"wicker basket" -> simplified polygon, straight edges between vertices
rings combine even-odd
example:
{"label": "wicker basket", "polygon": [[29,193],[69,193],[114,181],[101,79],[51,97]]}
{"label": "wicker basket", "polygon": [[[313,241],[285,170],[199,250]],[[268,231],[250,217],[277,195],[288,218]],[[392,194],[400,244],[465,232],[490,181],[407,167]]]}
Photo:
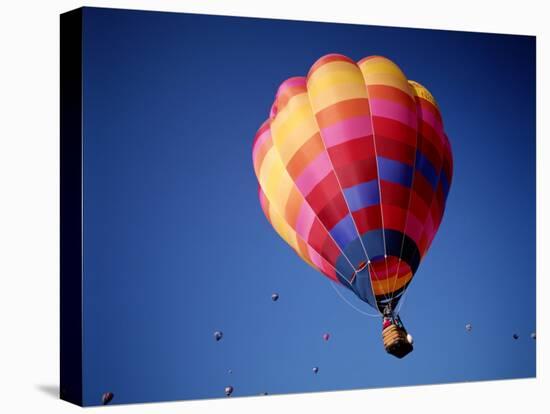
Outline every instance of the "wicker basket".
{"label": "wicker basket", "polygon": [[397,357],[398,358],[402,358],[413,350],[413,346],[407,339],[407,333],[405,329],[401,328],[394,324],[392,324],[383,330],[382,334],[383,342],[385,348],[387,352]]}

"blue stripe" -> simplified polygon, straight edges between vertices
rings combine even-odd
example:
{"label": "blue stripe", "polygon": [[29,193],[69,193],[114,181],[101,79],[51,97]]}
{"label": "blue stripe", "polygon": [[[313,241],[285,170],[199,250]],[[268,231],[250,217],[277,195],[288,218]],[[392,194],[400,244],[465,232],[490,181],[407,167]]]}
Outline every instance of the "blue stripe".
{"label": "blue stripe", "polygon": [[440,181],[442,188],[444,196],[445,201],[446,200],[449,192],[449,182],[446,175],[444,171],[442,170],[441,172]]}
{"label": "blue stripe", "polygon": [[376,179],[344,189],[344,194],[351,211],[357,211],[368,206],[377,205],[380,203],[379,194],[378,182]]}
{"label": "blue stripe", "polygon": [[416,155],[415,169],[421,172],[424,177],[428,180],[434,190],[436,189],[437,183],[439,177],[435,169],[431,163],[421,152],[417,150]]}
{"label": "blue stripe", "polygon": [[351,241],[357,237],[357,232],[355,226],[353,222],[350,214],[348,214],[333,227],[330,231],[331,235],[339,246],[343,249]]}
{"label": "blue stripe", "polygon": [[408,188],[412,187],[411,186],[412,180],[412,167],[398,161],[397,161],[383,157],[377,157],[378,163],[379,175],[380,179],[403,185]]}

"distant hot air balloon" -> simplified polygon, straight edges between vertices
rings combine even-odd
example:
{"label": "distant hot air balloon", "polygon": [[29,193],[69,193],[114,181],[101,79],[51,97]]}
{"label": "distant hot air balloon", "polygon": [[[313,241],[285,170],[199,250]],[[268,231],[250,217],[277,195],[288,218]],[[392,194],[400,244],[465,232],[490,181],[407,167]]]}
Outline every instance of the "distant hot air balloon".
{"label": "distant hot air balloon", "polygon": [[532,333],[530,334],[532,335],[530,335],[532,339],[536,339],[536,333],[534,332]]}
{"label": "distant hot air balloon", "polygon": [[231,386],[226,386],[224,390],[225,394],[227,397],[231,396],[232,392],[233,394],[234,388]]}
{"label": "distant hot air balloon", "polygon": [[319,368],[318,367],[314,367],[312,370],[314,374],[317,374],[319,372]]}
{"label": "distant hot air balloon", "polygon": [[426,254],[440,225],[452,179],[453,163],[451,148],[444,130],[439,107],[431,93],[423,86],[407,78],[396,64],[384,57],[372,56],[356,62],[343,55],[332,54],[321,57],[310,69],[307,77],[293,77],[283,82],[278,90],[268,118],[257,131],[253,146],[253,164],[259,184],[260,204],[268,220],[276,231],[304,261],[333,281],[343,285],[385,316],[390,325],[384,342],[387,351],[400,358],[412,350],[402,324],[397,322],[396,307]]}
{"label": "distant hot air balloon", "polygon": [[214,333],[214,337],[216,341],[218,341],[222,339],[223,335],[224,334],[220,331],[215,331]]}
{"label": "distant hot air balloon", "polygon": [[470,332],[472,329],[472,325],[470,324],[466,324],[465,329],[466,327],[466,331]]}
{"label": "distant hot air balloon", "polygon": [[330,338],[330,334],[328,333],[324,333],[323,335],[323,339],[324,341],[328,341]]}
{"label": "distant hot air balloon", "polygon": [[109,404],[113,399],[114,398],[114,394],[111,392],[105,392],[102,396],[102,404],[105,405]]}
{"label": "distant hot air balloon", "polygon": [[271,297],[272,301],[276,302],[279,298],[279,295],[277,293],[273,293]]}
{"label": "distant hot air balloon", "polygon": [[513,335],[513,339],[515,340],[519,339],[519,335],[515,333]]}

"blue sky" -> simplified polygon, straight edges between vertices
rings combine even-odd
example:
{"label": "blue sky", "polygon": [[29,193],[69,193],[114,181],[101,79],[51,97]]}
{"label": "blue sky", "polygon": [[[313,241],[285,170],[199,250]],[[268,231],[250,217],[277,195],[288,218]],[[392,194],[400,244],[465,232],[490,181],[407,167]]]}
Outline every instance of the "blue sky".
{"label": "blue sky", "polygon": [[[114,403],[224,397],[224,386],[233,385],[235,396],[271,394],[530,377],[535,375],[535,342],[528,336],[536,327],[535,300],[535,38],[531,37],[161,13],[86,8],[84,16],[84,403],[98,405],[104,391],[115,393]],[[278,85],[288,77],[305,74],[318,57],[336,51],[356,60],[375,53],[394,60],[409,78],[427,86],[438,100],[454,153],[455,174],[442,226],[407,295],[400,315],[415,339],[415,351],[400,361],[386,354],[382,347],[380,319],[366,317],[343,302],[326,279],[302,262],[273,230],[261,212],[251,157],[253,135],[267,116]],[[340,287],[347,300],[369,313],[373,310]],[[217,343],[212,337],[215,330],[223,330],[224,338]],[[323,332],[332,333],[329,342],[322,341]],[[278,292],[281,299],[272,303],[271,293]],[[472,323],[473,331],[466,334],[466,323]]]}

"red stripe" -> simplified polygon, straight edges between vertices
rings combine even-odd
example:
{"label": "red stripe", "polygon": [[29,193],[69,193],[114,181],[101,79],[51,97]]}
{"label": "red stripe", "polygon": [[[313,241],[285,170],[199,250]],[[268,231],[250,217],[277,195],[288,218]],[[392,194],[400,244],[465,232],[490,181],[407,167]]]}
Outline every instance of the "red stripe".
{"label": "red stripe", "polygon": [[332,238],[328,236],[328,233],[324,233],[327,235],[323,244],[321,252],[323,257],[328,261],[335,266],[337,261],[341,254],[341,251]]}
{"label": "red stripe", "polygon": [[429,212],[429,208],[428,205],[422,197],[420,197],[417,191],[413,190],[410,204],[409,208],[409,212],[419,219],[420,222],[424,223],[425,219],[426,219]]}
{"label": "red stripe", "polygon": [[357,226],[357,228],[360,234],[363,234],[370,230],[379,229],[382,227],[382,222],[379,205],[374,205],[362,209],[352,213],[353,218]]}
{"label": "red stripe", "polygon": [[365,160],[375,157],[375,151],[372,136],[363,137],[349,141],[343,143],[329,148],[327,151],[330,157],[332,163],[335,169],[345,166],[356,161]]}
{"label": "red stripe", "polygon": [[393,139],[412,146],[416,145],[417,139],[417,132],[416,130],[405,125],[398,121],[382,117],[372,116],[374,131],[376,137],[379,135],[392,138]]}
{"label": "red stripe", "polygon": [[317,216],[322,223],[324,224],[328,231],[331,231],[334,226],[347,215],[349,211],[346,203],[342,194],[343,193],[339,193],[329,201],[326,204],[317,214]]}
{"label": "red stripe", "polygon": [[306,198],[308,202],[316,214],[324,208],[327,201],[333,199],[337,194],[341,194],[341,191],[333,171],[332,171],[322,180],[317,184]]}
{"label": "red stripe", "polygon": [[400,184],[395,183],[384,180],[380,180],[380,189],[382,200],[382,204],[384,205],[388,204],[402,208],[406,210],[409,203],[410,189]]}
{"label": "red stripe", "polygon": [[335,169],[342,188],[348,188],[361,183],[373,180],[377,178],[377,168],[376,157],[371,157],[373,158],[353,162],[341,167]]}
{"label": "red stripe", "polygon": [[376,138],[376,151],[378,155],[387,158],[401,162],[410,166],[413,166],[415,162],[416,152],[416,148],[412,146],[399,141],[395,140],[390,137],[385,137],[377,133]]}

